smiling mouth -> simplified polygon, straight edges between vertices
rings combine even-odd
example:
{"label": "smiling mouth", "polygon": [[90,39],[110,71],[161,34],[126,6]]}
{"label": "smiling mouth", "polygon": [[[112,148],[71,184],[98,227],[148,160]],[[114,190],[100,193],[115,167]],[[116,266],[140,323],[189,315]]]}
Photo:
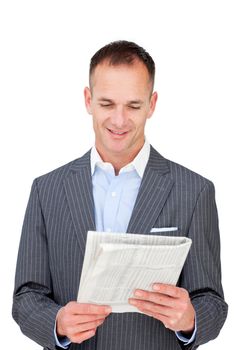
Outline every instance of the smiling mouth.
{"label": "smiling mouth", "polygon": [[119,136],[123,136],[123,135],[127,134],[127,131],[117,131],[109,129],[108,130],[111,134]]}

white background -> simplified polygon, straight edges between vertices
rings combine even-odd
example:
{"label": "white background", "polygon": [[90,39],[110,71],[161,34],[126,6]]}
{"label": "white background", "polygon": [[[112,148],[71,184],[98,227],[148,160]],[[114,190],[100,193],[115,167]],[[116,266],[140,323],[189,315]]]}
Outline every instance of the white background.
{"label": "white background", "polygon": [[15,1],[7,0],[0,3],[0,91],[1,95],[0,110],[1,121],[0,132],[1,169],[0,173],[1,227],[1,252],[0,256],[1,288],[0,324],[2,349],[17,348],[21,350],[40,349],[38,345],[25,337],[11,318],[11,307],[15,265],[22,223],[31,185],[34,178],[80,156],[93,145],[91,117],[85,111],[83,97],[83,87],[88,84],[88,69],[90,57],[103,45],[117,39],[133,40],[148,50],[156,62],[157,70],[156,87],[159,97],[156,113],[148,123],[146,135],[152,143],[164,156],[184,165],[212,180],[215,184],[221,231],[223,282],[226,299],[230,307],[227,321],[219,337],[214,341],[204,345],[202,349],[237,349],[241,339],[241,266],[241,216],[241,174],[241,141],[242,49],[241,1],[206,1],[158,1],[150,0],[145,2],[133,0],[111,1],[34,1]]}

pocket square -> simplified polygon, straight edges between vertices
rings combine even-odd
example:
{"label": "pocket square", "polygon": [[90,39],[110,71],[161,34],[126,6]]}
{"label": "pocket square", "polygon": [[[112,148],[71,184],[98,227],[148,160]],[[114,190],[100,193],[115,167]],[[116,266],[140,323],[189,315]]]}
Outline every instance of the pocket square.
{"label": "pocket square", "polygon": [[176,227],[165,227],[159,228],[153,227],[155,228],[152,228],[150,232],[152,233],[153,232],[167,232],[172,231],[176,231],[179,229]]}

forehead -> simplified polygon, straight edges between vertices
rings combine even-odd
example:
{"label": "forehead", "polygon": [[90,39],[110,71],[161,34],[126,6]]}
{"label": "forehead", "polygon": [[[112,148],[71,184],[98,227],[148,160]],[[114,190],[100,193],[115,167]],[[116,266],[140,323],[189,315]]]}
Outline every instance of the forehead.
{"label": "forehead", "polygon": [[106,90],[124,90],[128,91],[133,90],[145,91],[150,90],[151,85],[148,71],[145,65],[141,61],[136,60],[130,65],[125,64],[113,65],[108,64],[108,62],[104,62],[98,65],[95,69],[92,74],[90,83],[92,88],[95,90],[102,90],[103,93]]}

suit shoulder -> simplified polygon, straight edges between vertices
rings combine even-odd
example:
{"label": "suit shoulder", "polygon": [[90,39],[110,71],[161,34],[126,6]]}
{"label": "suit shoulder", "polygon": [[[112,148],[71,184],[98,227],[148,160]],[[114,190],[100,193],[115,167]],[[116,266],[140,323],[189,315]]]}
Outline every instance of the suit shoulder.
{"label": "suit shoulder", "polygon": [[161,171],[163,173],[168,173],[168,177],[169,176],[176,182],[181,183],[185,183],[194,182],[198,185],[204,186],[209,184],[213,184],[210,180],[205,177],[186,167],[165,157],[159,153],[156,149],[151,146],[150,156],[149,163],[148,163],[153,169]]}
{"label": "suit shoulder", "polygon": [[184,166],[173,161],[166,159],[168,167],[169,167],[171,177],[177,182],[181,182],[179,183],[194,186],[201,190],[202,189],[206,187],[214,187],[214,185],[212,181],[207,178]]}
{"label": "suit shoulder", "polygon": [[39,186],[44,185],[46,185],[50,183],[59,182],[63,180],[69,174],[72,169],[77,169],[83,165],[85,165],[89,163],[90,162],[89,157],[90,151],[89,151],[81,157],[75,159],[63,165],[44,174],[37,177],[34,181],[36,181],[37,182]]}

